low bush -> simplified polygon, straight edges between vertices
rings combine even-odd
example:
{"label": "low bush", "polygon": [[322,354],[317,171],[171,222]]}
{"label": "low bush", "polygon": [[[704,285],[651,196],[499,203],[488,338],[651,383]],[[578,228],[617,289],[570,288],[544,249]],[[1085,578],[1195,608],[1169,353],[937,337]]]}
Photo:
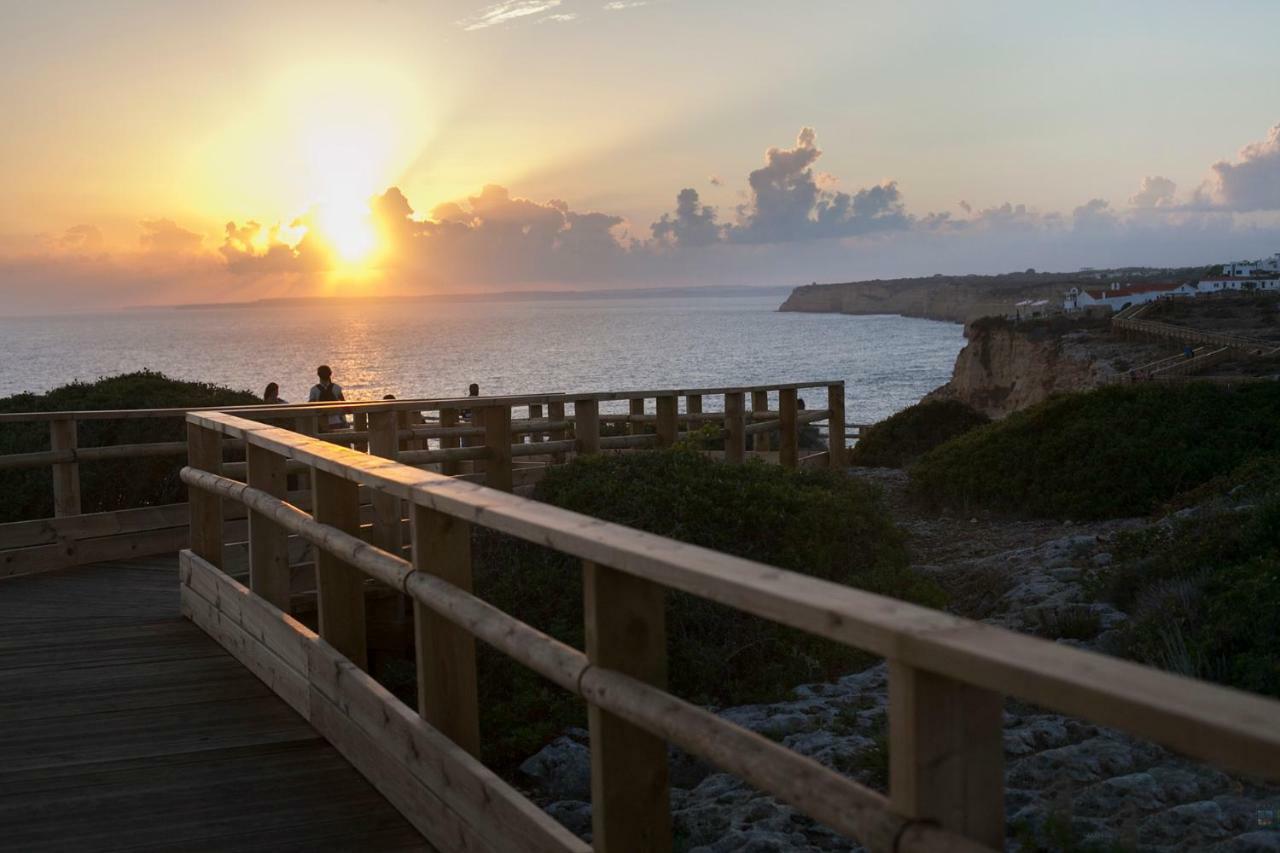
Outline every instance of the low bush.
{"label": "low bush", "polygon": [[[583,458],[551,471],[537,487],[534,497],[564,508],[810,575],[934,606],[944,604],[940,588],[909,569],[903,536],[891,521],[875,488],[829,471],[800,472],[757,463],[730,465],[714,462],[687,448],[661,452]],[[671,691],[698,703],[722,706],[783,698],[797,684],[839,676],[871,662],[866,654],[683,593],[667,592],[667,622]],[[583,647],[582,569],[577,561],[512,538],[477,534],[475,589],[483,598],[562,641]],[[531,754],[567,726],[583,722],[582,703],[494,651],[482,650],[480,661],[486,759],[505,768]]]}
{"label": "low bush", "polygon": [[904,467],[934,448],[975,428],[991,422],[987,416],[958,401],[940,400],[923,402],[903,410],[872,426],[860,436],[850,455],[850,464],[869,467]]}
{"label": "low bush", "polygon": [[[100,379],[91,383],[76,382],[39,395],[26,393],[0,399],[0,412],[30,412],[241,405],[262,402],[255,395],[209,384],[173,380],[157,372],[144,371]],[[95,512],[184,501],[186,492],[178,478],[181,456],[98,461],[79,465],[83,512]],[[48,467],[0,471],[0,523],[53,515],[52,481]],[[184,440],[186,431],[181,418],[121,420],[85,420],[78,424],[78,443],[80,447]],[[0,431],[0,455],[46,451],[51,447],[47,422],[5,424]]]}
{"label": "low bush", "polygon": [[1123,535],[1116,544],[1113,564],[1097,572],[1091,580],[1093,594],[1128,612],[1131,618],[1120,632],[1119,649],[1127,656],[1161,668],[1273,696],[1280,696],[1280,491],[1273,480],[1271,494],[1260,502],[1195,515],[1177,522]]}
{"label": "low bush", "polygon": [[927,453],[911,469],[911,492],[926,506],[967,511],[981,508],[1014,515],[1085,520],[1147,514],[1181,492],[1192,489],[1253,458],[1280,450],[1280,383],[1262,382],[1231,389],[1208,384],[1120,386],[1057,397],[955,438]]}

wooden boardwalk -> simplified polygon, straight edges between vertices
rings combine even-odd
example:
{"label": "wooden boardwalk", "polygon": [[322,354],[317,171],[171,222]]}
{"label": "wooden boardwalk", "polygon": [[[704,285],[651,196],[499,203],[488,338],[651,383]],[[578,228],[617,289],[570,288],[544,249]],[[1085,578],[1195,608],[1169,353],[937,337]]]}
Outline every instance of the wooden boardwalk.
{"label": "wooden boardwalk", "polygon": [[305,721],[199,628],[179,616],[177,560],[171,556],[80,567],[7,580],[0,587],[0,850],[428,850],[422,838],[398,812]]}

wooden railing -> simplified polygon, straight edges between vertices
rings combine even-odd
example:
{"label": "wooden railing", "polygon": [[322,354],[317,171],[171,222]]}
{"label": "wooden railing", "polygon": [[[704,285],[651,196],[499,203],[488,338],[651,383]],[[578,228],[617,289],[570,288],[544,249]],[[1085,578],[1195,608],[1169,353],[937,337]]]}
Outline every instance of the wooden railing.
{"label": "wooden railing", "polygon": [[[537,482],[549,465],[562,463],[575,454],[666,446],[705,426],[718,427],[726,458],[734,462],[755,456],[790,467],[844,465],[844,427],[827,428],[827,450],[802,454],[798,435],[806,424],[824,422],[844,425],[844,383],[827,381],[760,386],[541,394],[523,396],[230,407],[218,411],[292,427],[294,431],[379,456],[486,483],[505,490]],[[0,414],[0,430],[12,423],[48,423],[50,450],[0,456],[0,470],[47,468],[52,472],[54,517],[0,524],[0,578],[104,560],[175,551],[188,543],[184,504],[138,507],[98,513],[82,513],[80,466],[108,460],[180,457],[188,451],[185,441],[89,447],[78,446],[81,422],[156,419],[181,420],[189,408]],[[825,389],[827,408],[807,411],[800,407],[799,390]],[[228,441],[223,451],[236,458],[226,464],[227,473],[244,474],[243,445]],[[325,432],[325,421],[336,411],[350,417],[352,428]],[[285,474],[305,474],[305,466],[291,464]],[[307,500],[305,490],[294,498]]]}
{"label": "wooden railing", "polygon": [[[974,851],[1004,847],[1002,707],[1005,695],[1130,732],[1226,769],[1270,780],[1280,780],[1280,702],[1139,666],[594,519],[456,478],[449,478],[222,412],[188,415],[190,458],[181,478],[191,487],[191,548],[181,554],[182,609],[315,726],[440,850],[572,850],[589,849],[477,761],[480,739],[474,640],[478,639],[588,702],[595,851],[669,851],[667,742],[703,758],[875,851]],[[664,597],[667,588],[688,593],[885,657],[890,664],[888,797],[666,692]],[[562,644],[472,594],[471,530],[476,526],[523,539],[582,560],[586,649]],[[371,584],[404,595],[413,603],[419,707],[409,708],[367,675],[366,592]],[[290,618],[285,545],[291,533],[317,548],[318,635]],[[361,531],[359,490],[409,507],[409,554],[378,546],[376,527]],[[226,506],[249,512],[250,570],[247,588],[223,572]],[[283,473],[291,463],[310,469],[315,497],[311,514],[285,501]],[[246,483],[224,475],[222,444],[243,441],[249,458]]]}
{"label": "wooden railing", "polygon": [[1201,344],[1217,347],[1226,347],[1254,354],[1270,354],[1280,349],[1275,342],[1241,336],[1207,332],[1158,321],[1116,316],[1111,321],[1111,328],[1123,331],[1154,337],[1174,340],[1190,344]]}

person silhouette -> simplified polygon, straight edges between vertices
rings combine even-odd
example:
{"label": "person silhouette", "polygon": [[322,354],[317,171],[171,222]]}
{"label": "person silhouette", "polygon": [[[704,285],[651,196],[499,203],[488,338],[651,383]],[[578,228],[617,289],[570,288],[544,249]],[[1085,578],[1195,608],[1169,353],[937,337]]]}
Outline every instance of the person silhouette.
{"label": "person silhouette", "polygon": [[287,404],[288,401],[279,396],[279,385],[275,382],[268,382],[262,396],[264,403],[271,404]]}
{"label": "person silhouette", "polygon": [[[322,364],[317,369],[317,375],[319,382],[311,388],[308,399],[309,402],[328,402],[345,400],[341,386],[332,381],[332,372],[330,366]],[[347,422],[344,414],[338,412],[328,415],[326,422],[329,430],[346,428]]]}

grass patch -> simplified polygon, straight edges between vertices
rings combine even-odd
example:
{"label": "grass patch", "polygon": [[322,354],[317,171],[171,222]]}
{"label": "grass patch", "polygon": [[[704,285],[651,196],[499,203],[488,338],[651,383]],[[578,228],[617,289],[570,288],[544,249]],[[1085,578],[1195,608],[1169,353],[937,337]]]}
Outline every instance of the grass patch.
{"label": "grass patch", "polygon": [[[178,381],[156,372],[144,371],[99,379],[91,383],[76,382],[39,395],[26,393],[0,399],[0,412],[33,412],[244,405],[262,402],[255,395],[205,383]],[[177,477],[185,458],[174,456],[88,462],[80,465],[82,509],[87,513],[185,501],[186,490]],[[53,516],[52,480],[47,467],[0,471],[0,523]],[[82,447],[186,440],[182,417],[158,419],[88,420],[78,424],[78,444]],[[49,450],[49,428],[46,422],[6,424],[0,431],[0,455]]]}
{"label": "grass patch", "polygon": [[907,408],[872,426],[859,438],[850,455],[850,463],[858,466],[902,468],[938,446],[975,428],[991,422],[987,416],[958,401],[940,400],[923,402]]}
{"label": "grass patch", "polygon": [[1114,386],[1091,392],[1056,397],[950,440],[922,457],[911,470],[911,492],[924,506],[968,512],[980,508],[1020,516],[1085,520],[1145,515],[1180,493],[1195,488],[1255,457],[1280,449],[1280,383],[1265,382],[1230,389],[1203,383],[1174,386]]}
{"label": "grass patch", "polygon": [[[549,472],[534,497],[561,507],[813,576],[934,606],[945,603],[940,587],[909,569],[903,536],[891,521],[875,487],[828,471],[793,471],[757,463],[730,465],[714,462],[689,449],[584,458]],[[873,659],[867,654],[682,593],[667,592],[667,622],[670,687],[673,693],[702,704],[725,706],[785,698],[797,684],[834,678],[868,665]],[[480,597],[578,649],[584,644],[581,568],[576,560],[508,537],[479,532],[475,541],[475,587]],[[507,768],[530,755],[567,726],[583,724],[582,703],[497,653],[483,648],[479,660],[486,761]]]}

